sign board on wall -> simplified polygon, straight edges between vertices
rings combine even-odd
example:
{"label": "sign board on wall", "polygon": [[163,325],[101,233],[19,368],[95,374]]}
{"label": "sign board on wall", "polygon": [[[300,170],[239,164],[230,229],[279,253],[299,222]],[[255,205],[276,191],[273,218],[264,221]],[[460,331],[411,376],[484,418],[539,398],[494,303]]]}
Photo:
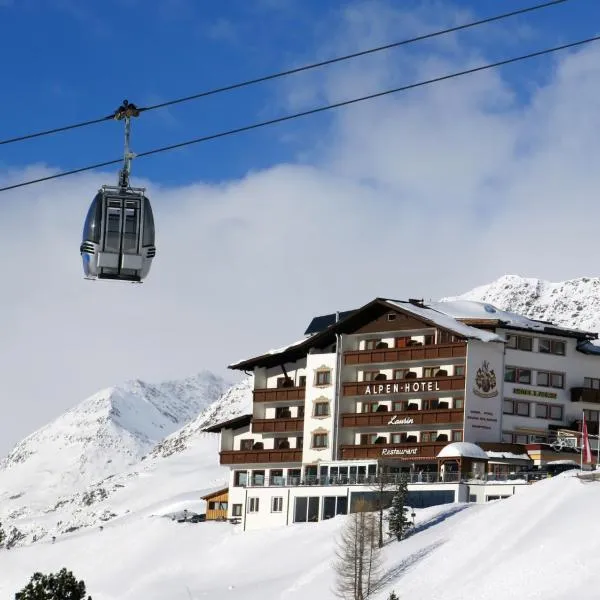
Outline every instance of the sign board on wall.
{"label": "sign board on wall", "polygon": [[394,416],[388,421],[388,425],[397,425],[414,424],[414,418],[412,417],[404,417],[400,418],[396,416]]}
{"label": "sign board on wall", "polygon": [[419,449],[416,447],[412,448],[383,448],[381,452],[381,456],[388,456],[409,455],[417,455]]}
{"label": "sign board on wall", "polygon": [[502,407],[503,362],[504,358],[503,345],[500,343],[469,340],[467,354],[467,382],[465,392],[465,408],[464,441],[473,442],[499,442],[502,438],[501,429]]}
{"label": "sign board on wall", "polygon": [[441,391],[440,388],[439,381],[416,381],[408,383],[380,384],[367,385],[364,390],[363,395],[373,395],[390,394],[416,392],[430,392]]}
{"label": "sign board on wall", "polygon": [[543,391],[533,390],[522,388],[518,388],[514,387],[512,393],[516,395],[520,395],[537,397],[549,399],[555,399],[558,397],[557,393]]}

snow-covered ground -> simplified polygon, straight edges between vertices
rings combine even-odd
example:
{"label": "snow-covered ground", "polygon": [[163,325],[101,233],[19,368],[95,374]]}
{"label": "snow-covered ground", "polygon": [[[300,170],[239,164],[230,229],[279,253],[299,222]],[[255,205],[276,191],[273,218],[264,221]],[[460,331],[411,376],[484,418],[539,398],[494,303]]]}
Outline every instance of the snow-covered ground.
{"label": "snow-covered ground", "polygon": [[[7,598],[26,583],[33,570],[56,571],[64,565],[85,581],[94,600],[160,600],[221,599],[250,600],[293,599],[326,600],[333,597],[334,574],[331,568],[335,539],[346,516],[316,524],[305,524],[264,531],[242,532],[240,527],[224,523],[179,523],[157,516],[183,506],[187,501],[176,492],[172,497],[161,491],[157,497],[161,482],[150,477],[143,493],[156,499],[152,505],[138,497],[130,516],[107,523],[103,531],[96,529],[64,535],[53,544],[49,541],[0,552],[0,597]],[[417,533],[400,543],[392,542],[384,549],[388,583],[376,599],[384,600],[393,588],[401,599],[422,600],[441,597],[445,600],[568,599],[592,600],[598,598],[597,573],[600,568],[600,543],[594,527],[600,499],[600,482],[582,483],[570,473],[531,485],[526,491],[509,499],[484,505],[449,505],[417,511]]]}

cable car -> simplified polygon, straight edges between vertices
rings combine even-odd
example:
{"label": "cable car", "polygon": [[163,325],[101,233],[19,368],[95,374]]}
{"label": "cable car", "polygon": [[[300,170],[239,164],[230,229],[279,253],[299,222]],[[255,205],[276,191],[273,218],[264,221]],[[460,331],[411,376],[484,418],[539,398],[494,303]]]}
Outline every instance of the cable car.
{"label": "cable car", "polygon": [[129,177],[131,170],[131,161],[134,157],[129,148],[130,132],[130,118],[139,116],[139,109],[125,100],[123,104],[115,113],[115,119],[125,119],[125,148],[124,165],[120,172],[117,186],[102,186],[90,205],[84,225],[80,253],[82,257],[85,279],[108,279],[141,283],[148,275],[152,261],[156,253],[154,220],[151,205],[144,188],[135,188],[130,186]]}

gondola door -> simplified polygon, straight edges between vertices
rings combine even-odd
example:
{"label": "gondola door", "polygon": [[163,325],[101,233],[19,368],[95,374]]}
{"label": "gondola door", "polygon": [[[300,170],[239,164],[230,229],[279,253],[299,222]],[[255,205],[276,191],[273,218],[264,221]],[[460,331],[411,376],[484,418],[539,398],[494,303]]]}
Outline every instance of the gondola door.
{"label": "gondola door", "polygon": [[99,277],[110,279],[121,279],[133,281],[139,280],[139,272],[142,267],[142,257],[140,251],[141,202],[139,198],[109,196],[105,199],[104,222],[104,237],[98,265],[100,269]]}

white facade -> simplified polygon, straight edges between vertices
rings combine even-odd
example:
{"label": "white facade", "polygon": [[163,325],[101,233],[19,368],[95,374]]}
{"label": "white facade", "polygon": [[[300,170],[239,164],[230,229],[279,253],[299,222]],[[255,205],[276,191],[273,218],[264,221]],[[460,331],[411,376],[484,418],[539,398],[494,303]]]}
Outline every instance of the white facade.
{"label": "white facade", "polygon": [[[240,519],[245,530],[324,519],[351,509],[353,495],[366,493],[373,487],[366,483],[383,463],[395,473],[411,474],[410,490],[417,502],[487,501],[502,498],[524,489],[524,482],[473,481],[459,477],[451,482],[441,483],[437,456],[446,443],[465,442],[491,445],[489,470],[497,480],[499,465],[507,472],[527,468],[527,450],[515,450],[514,445],[539,444],[557,436],[556,429],[572,429],[584,411],[591,426],[597,426],[600,406],[600,356],[584,354],[577,349],[583,334],[484,307],[486,314],[469,314],[475,303],[455,303],[456,315],[439,313],[446,303],[437,303],[434,309],[422,304],[382,301],[382,314],[354,329],[335,326],[330,335],[325,328],[321,345],[319,334],[280,352],[281,364],[275,352],[254,359],[255,398],[251,424],[222,430],[221,450],[231,468],[229,492],[229,518]],[[584,402],[572,402],[573,388],[598,388],[598,398],[586,393]],[[484,479],[483,462],[471,474]],[[543,463],[538,445],[535,464]],[[495,314],[505,321],[493,323]],[[443,467],[452,475],[451,464]]]}

